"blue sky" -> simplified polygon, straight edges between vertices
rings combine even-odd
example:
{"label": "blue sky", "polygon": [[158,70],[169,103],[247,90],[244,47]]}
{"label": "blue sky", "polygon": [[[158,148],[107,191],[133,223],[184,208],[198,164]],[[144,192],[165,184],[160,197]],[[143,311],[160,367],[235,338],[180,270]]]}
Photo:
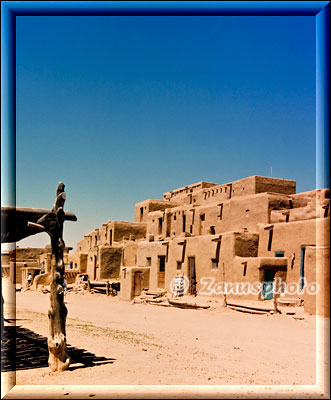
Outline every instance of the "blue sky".
{"label": "blue sky", "polygon": [[[17,206],[50,208],[54,202],[57,183],[61,180],[66,184],[67,199],[65,209],[76,213],[79,221],[66,223],[64,235],[67,245],[74,246],[85,234],[108,220],[133,220],[135,203],[150,198],[162,198],[163,192],[203,180],[222,184],[253,175],[270,176],[271,170],[274,177],[297,180],[297,192],[315,189],[315,17],[43,17],[17,17]],[[50,241],[45,233],[20,241],[19,246],[43,246]]]}

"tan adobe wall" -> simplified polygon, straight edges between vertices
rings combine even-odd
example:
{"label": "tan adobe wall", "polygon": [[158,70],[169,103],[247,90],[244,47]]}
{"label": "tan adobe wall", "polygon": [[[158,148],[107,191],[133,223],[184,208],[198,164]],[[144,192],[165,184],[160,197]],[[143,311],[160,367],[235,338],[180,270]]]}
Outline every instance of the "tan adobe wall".
{"label": "tan adobe wall", "polygon": [[256,192],[256,179],[255,175],[250,177],[245,178],[232,182],[231,185],[231,198],[236,197],[246,196],[248,195],[255,194]]}
{"label": "tan adobe wall", "polygon": [[[316,245],[316,239],[321,232],[320,237],[319,246],[329,246],[330,224],[330,219],[327,218],[320,219],[301,221],[290,223],[281,223],[268,226],[259,225],[259,232],[260,236],[258,253],[259,257],[266,256],[274,256],[276,252],[284,251],[284,256],[288,258],[287,279],[288,282],[299,282],[300,276],[301,250],[302,246]],[[270,230],[273,230],[270,251],[268,248],[270,234]],[[308,268],[309,267],[305,267],[305,275]]]}
{"label": "tan adobe wall", "polygon": [[147,226],[147,233],[153,234],[155,238],[161,237],[165,238],[181,236],[185,233],[197,236],[207,234],[218,234],[234,230],[242,229],[246,229],[253,232],[257,230],[257,223],[261,222],[268,223],[271,210],[283,204],[289,204],[286,196],[264,193],[261,194],[235,198],[221,203],[212,203],[197,207],[185,206],[175,207],[171,209],[149,213],[146,220]]}
{"label": "tan adobe wall", "polygon": [[84,239],[82,241],[78,242],[77,247],[77,251],[86,252],[88,252],[91,246],[92,240],[92,239],[90,235],[84,235]]}
{"label": "tan adobe wall", "polygon": [[135,204],[135,215],[134,217],[135,223],[146,223],[147,221],[147,217],[150,212],[159,211],[178,206],[179,206],[183,203],[177,202],[172,202],[164,200],[157,200],[149,199]]}
{"label": "tan adobe wall", "polygon": [[[222,281],[224,270],[227,279],[232,280],[232,266],[233,260],[236,255],[236,251],[240,254],[247,256],[257,253],[257,235],[251,235],[246,233],[233,232],[222,235],[221,244],[219,250],[219,259],[218,268],[214,268],[213,260],[217,257],[217,242],[212,241],[220,236],[212,235],[196,237],[177,238],[168,241],[152,242],[142,241],[138,243],[138,249],[137,266],[143,266],[150,267],[150,289],[158,289],[158,278],[159,256],[163,256],[166,258],[165,269],[165,289],[169,290],[172,279],[176,276],[177,272],[189,275],[189,257],[195,257],[196,272],[197,278],[197,289],[200,290],[204,284],[200,282],[200,278],[212,277],[218,282]],[[181,269],[177,270],[178,262],[181,262]],[[245,240],[248,242],[244,245]]]}
{"label": "tan adobe wall", "polygon": [[163,198],[170,201],[178,201],[184,204],[199,205],[210,202],[220,201],[224,201],[234,197],[238,197],[260,193],[271,192],[281,194],[294,194],[296,191],[296,182],[292,180],[274,178],[257,176],[252,176],[228,183],[223,184],[219,184],[207,182],[202,182],[177,189],[176,190],[164,193]]}
{"label": "tan adobe wall", "polygon": [[25,265],[29,267],[39,268],[39,261],[40,255],[44,253],[44,249],[42,248],[22,248],[16,247],[16,283],[26,283],[22,281],[22,271],[25,267]]}
{"label": "tan adobe wall", "polygon": [[146,225],[143,223],[132,223],[128,222],[114,221],[109,225],[109,229],[114,231],[113,232],[112,236],[113,238],[113,242],[119,242],[123,240],[124,239],[128,239],[131,237],[129,236],[134,236],[136,240],[144,238],[146,235]]}
{"label": "tan adobe wall", "polygon": [[98,245],[107,245],[108,243],[108,223],[104,224],[99,228],[99,236]]}
{"label": "tan adobe wall", "polygon": [[[142,241],[138,242],[137,255],[137,266],[142,267],[151,267],[149,287],[151,289],[156,289],[158,285],[157,284],[157,274],[158,256],[166,256],[167,250],[167,246],[162,244],[162,242],[155,242]],[[150,258],[150,265],[147,259]],[[151,272],[153,268],[153,273]]]}
{"label": "tan adobe wall", "polygon": [[150,276],[149,275],[150,268],[145,267],[127,266],[121,268],[120,274],[121,282],[121,289],[119,295],[120,300],[130,301],[134,297],[135,291],[135,274],[137,273],[141,274],[142,281],[139,286],[144,289],[148,289],[149,287]]}
{"label": "tan adobe wall", "polygon": [[100,252],[99,258],[100,262],[99,269],[100,269],[99,274],[99,279],[103,280],[108,279],[115,279],[119,277],[121,262],[122,252],[122,248],[108,247],[101,246],[99,250]]}
{"label": "tan adobe wall", "polygon": [[188,204],[189,200],[189,195],[193,195],[194,196],[196,192],[201,192],[202,189],[208,188],[217,185],[216,183],[206,182],[197,182],[199,183],[189,184],[191,185],[181,187],[163,194],[163,198],[164,200],[173,201],[181,203]]}
{"label": "tan adobe wall", "polygon": [[137,265],[137,248],[138,246],[136,241],[123,241],[122,244],[123,249],[122,252],[122,265],[125,266],[132,266]]}
{"label": "tan adobe wall", "polygon": [[[100,279],[100,270],[99,265],[100,267],[100,261],[98,258],[99,253],[97,248],[93,248],[95,249],[89,251],[88,253],[87,262],[87,271],[86,271],[89,276],[90,281],[91,280],[96,280]],[[97,267],[95,272],[95,259],[96,260]]]}
{"label": "tan adobe wall", "polygon": [[296,181],[292,180],[267,177],[255,176],[256,193],[269,192],[277,193],[282,194],[286,194],[288,195],[296,193]]}
{"label": "tan adobe wall", "polygon": [[278,206],[282,210],[275,210],[271,212],[271,217],[270,222],[274,223],[283,222],[290,222],[318,218],[322,218],[330,216],[330,189],[323,189],[315,191],[307,192],[288,197],[289,198],[287,207]]}
{"label": "tan adobe wall", "polygon": [[306,248],[305,262],[306,276],[308,282],[315,282],[319,285],[319,289],[316,295],[308,294],[306,291],[303,296],[305,311],[311,314],[321,315],[325,317],[330,317],[330,246],[310,246]]}

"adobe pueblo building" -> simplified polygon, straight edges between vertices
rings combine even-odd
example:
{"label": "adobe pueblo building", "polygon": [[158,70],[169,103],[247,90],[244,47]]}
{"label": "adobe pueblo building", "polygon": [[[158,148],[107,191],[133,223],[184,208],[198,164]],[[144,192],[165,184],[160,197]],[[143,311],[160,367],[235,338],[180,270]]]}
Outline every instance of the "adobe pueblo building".
{"label": "adobe pueblo building", "polygon": [[162,200],[149,199],[135,204],[135,222],[108,221],[99,228],[85,235],[83,240],[78,243],[76,252],[68,256],[80,273],[87,273],[90,280],[121,280],[120,298],[127,301],[141,294],[143,289],[167,291],[170,295],[175,276],[184,276],[186,294],[203,294],[224,297],[224,286],[238,283],[246,288],[253,286],[260,290],[241,292],[233,290],[226,294],[227,299],[236,298],[261,301],[281,296],[298,300],[308,312],[329,315],[330,249],[330,189],[322,189],[296,194],[296,181],[257,176],[252,176],[223,185],[207,182],[200,182],[164,193]]}

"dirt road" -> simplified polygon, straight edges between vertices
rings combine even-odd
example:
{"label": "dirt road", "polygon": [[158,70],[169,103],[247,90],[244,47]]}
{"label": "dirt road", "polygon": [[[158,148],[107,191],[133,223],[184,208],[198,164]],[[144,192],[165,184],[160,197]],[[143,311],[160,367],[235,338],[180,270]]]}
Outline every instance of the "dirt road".
{"label": "dirt road", "polygon": [[217,306],[211,310],[191,310],[140,304],[131,304],[105,295],[68,293],[66,297],[68,311],[67,334],[70,354],[73,360],[70,370],[63,373],[50,373],[47,367],[47,350],[46,339],[48,332],[47,312],[49,307],[49,297],[39,291],[17,292],[16,309],[16,328],[22,343],[17,342],[17,384],[22,385],[81,385],[131,385],[135,384],[152,385],[166,384],[197,385],[289,384],[315,384],[316,342],[315,318],[308,316],[302,321],[283,315],[258,315],[244,314]]}

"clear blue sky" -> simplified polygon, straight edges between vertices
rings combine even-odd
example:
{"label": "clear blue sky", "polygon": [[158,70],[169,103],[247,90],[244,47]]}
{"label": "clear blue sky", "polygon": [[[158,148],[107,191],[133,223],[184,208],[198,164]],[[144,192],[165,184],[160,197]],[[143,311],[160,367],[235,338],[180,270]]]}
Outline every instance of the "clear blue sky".
{"label": "clear blue sky", "polygon": [[[64,208],[77,214],[78,222],[66,222],[64,237],[67,245],[74,246],[85,234],[108,220],[133,220],[135,203],[150,198],[162,198],[163,193],[181,186],[204,180],[222,184],[252,175],[270,176],[270,167],[274,177],[297,180],[297,192],[315,189],[315,17],[27,17],[17,17],[17,206],[50,208],[54,202],[57,183],[61,180],[66,184],[67,201]],[[19,246],[43,246],[50,241],[45,233],[19,242]]]}

